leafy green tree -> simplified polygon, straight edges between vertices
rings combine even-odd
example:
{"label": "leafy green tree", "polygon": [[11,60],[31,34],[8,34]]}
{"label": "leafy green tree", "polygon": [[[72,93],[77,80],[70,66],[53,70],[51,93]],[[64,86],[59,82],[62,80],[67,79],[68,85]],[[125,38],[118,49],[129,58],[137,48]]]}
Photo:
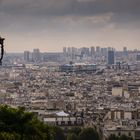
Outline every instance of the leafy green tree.
{"label": "leafy green tree", "polygon": [[125,136],[127,135],[122,135],[119,137],[113,134],[111,134],[108,139],[109,140],[133,140],[133,138],[131,137]]}
{"label": "leafy green tree", "polygon": [[58,127],[54,127],[54,140],[65,140],[65,136],[63,130],[62,129]]}
{"label": "leafy green tree", "polygon": [[131,137],[129,137],[125,135],[121,135],[119,138],[119,140],[133,140],[133,138]]}
{"label": "leafy green tree", "polygon": [[108,139],[109,140],[119,140],[119,139],[115,134],[111,134]]}
{"label": "leafy green tree", "polygon": [[78,140],[78,136],[75,134],[74,133],[70,133],[69,135],[68,133],[67,140]]}
{"label": "leafy green tree", "polygon": [[97,131],[92,128],[85,128],[87,129],[83,129],[79,135],[79,138],[77,139],[82,140],[99,140],[99,136],[97,132]]}
{"label": "leafy green tree", "polygon": [[70,129],[69,132],[69,133],[73,133],[77,135],[79,135],[79,133],[83,130],[79,127],[74,127]]}
{"label": "leafy green tree", "polygon": [[15,133],[13,133],[1,132],[0,135],[0,140],[20,140],[20,135],[19,135]]}
{"label": "leafy green tree", "polygon": [[[11,134],[16,133],[20,135],[20,140],[49,140],[47,139],[47,135],[46,128],[47,126],[38,120],[37,118],[33,113],[25,112],[23,108],[16,109],[6,106],[0,106],[0,132],[4,132],[9,133]],[[4,136],[6,137],[7,136],[8,138],[8,135]]]}

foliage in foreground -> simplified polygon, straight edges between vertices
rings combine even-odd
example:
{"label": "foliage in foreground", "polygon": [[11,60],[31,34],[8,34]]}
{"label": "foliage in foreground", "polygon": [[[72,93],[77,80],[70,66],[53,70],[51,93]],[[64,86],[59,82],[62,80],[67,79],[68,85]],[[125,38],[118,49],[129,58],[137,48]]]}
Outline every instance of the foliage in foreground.
{"label": "foliage in foreground", "polygon": [[56,127],[52,127],[45,124],[38,120],[36,116],[33,113],[25,112],[26,111],[22,108],[15,109],[8,106],[0,106],[0,140],[55,140],[55,136],[57,132],[56,129]]}
{"label": "foliage in foreground", "polygon": [[[49,126],[38,120],[36,116],[33,113],[25,112],[24,108],[21,108],[21,107],[17,109],[9,107],[10,106],[0,106],[0,140],[100,140],[99,134],[98,133],[95,129],[91,128],[86,128],[82,129],[78,127],[75,127],[70,130],[67,134],[64,134],[64,132],[61,128],[53,126]],[[132,140],[132,138],[126,136],[116,137],[115,135],[111,135],[108,140]]]}
{"label": "foliage in foreground", "polygon": [[125,136],[127,135],[122,135],[119,137],[113,134],[111,134],[108,139],[109,140],[133,140],[133,138],[131,137]]}

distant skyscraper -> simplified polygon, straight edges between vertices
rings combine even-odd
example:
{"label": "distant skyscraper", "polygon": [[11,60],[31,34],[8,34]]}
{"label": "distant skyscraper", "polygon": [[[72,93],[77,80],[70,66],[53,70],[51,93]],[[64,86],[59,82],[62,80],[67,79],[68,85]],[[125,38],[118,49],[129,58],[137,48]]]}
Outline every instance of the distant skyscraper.
{"label": "distant skyscraper", "polygon": [[123,54],[126,55],[128,54],[127,47],[123,47]]}
{"label": "distant skyscraper", "polygon": [[41,59],[41,54],[39,49],[34,49],[32,55],[33,61],[35,62],[39,62]]}
{"label": "distant skyscraper", "polygon": [[100,47],[98,45],[96,48],[96,53],[100,53]]}
{"label": "distant skyscraper", "polygon": [[91,50],[91,55],[92,57],[95,53],[95,47],[92,46],[90,52]]}
{"label": "distant skyscraper", "polygon": [[101,54],[103,54],[104,50],[104,48],[101,48]]}
{"label": "distant skyscraper", "polygon": [[74,60],[77,53],[77,48],[73,47],[68,47],[66,51],[63,47],[63,52],[67,51],[66,52],[67,56],[73,60],[73,58]]}
{"label": "distant skyscraper", "polygon": [[85,47],[81,48],[81,54],[87,56],[89,56],[90,53],[89,48]]}
{"label": "distant skyscraper", "polygon": [[107,55],[108,49],[106,48],[101,48],[101,54],[106,57],[107,57]]}
{"label": "distant skyscraper", "polygon": [[109,50],[107,51],[111,50],[111,47],[106,48]]}
{"label": "distant skyscraper", "polygon": [[127,47],[123,47],[123,51],[126,52],[127,51]]}
{"label": "distant skyscraper", "polygon": [[140,61],[140,54],[137,54],[136,59],[138,61]]}
{"label": "distant skyscraper", "polygon": [[71,57],[71,53],[72,53],[71,47],[68,47],[67,50],[68,56]]}
{"label": "distant skyscraper", "polygon": [[75,57],[77,53],[77,48],[73,47],[71,48],[72,54],[72,59],[75,59]]}
{"label": "distant skyscraper", "polygon": [[24,51],[24,61],[29,62],[30,60],[30,52],[28,51]]}
{"label": "distant skyscraper", "polygon": [[63,47],[63,53],[66,54],[67,52],[67,48],[65,47]]}
{"label": "distant skyscraper", "polygon": [[115,55],[114,50],[108,50],[108,64],[111,65],[115,63]]}

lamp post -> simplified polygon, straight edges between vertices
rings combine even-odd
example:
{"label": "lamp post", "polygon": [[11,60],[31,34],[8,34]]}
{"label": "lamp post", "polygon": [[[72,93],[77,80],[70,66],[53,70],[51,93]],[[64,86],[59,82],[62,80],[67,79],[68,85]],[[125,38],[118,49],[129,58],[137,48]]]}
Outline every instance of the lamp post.
{"label": "lamp post", "polygon": [[2,61],[4,53],[4,41],[5,39],[1,37],[0,36],[0,41],[1,53],[0,61],[0,65],[2,65]]}

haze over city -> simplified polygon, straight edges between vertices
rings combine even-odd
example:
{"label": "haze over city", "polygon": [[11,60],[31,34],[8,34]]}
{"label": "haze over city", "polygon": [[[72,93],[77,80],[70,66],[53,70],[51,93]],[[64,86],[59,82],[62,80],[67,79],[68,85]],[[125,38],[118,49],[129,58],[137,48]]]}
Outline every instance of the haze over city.
{"label": "haze over city", "polygon": [[42,51],[48,52],[51,51],[62,51],[63,46],[86,47],[94,46],[109,47],[113,47],[120,51],[125,45],[129,49],[139,49],[140,43],[139,35],[140,33],[140,7],[139,9],[140,1],[138,0],[58,0],[39,0],[0,0],[0,35],[6,38],[5,46],[7,52],[22,52],[25,50],[31,50],[34,48],[38,48]]}
{"label": "haze over city", "polygon": [[0,140],[140,140],[140,36],[140,0],[0,0]]}

